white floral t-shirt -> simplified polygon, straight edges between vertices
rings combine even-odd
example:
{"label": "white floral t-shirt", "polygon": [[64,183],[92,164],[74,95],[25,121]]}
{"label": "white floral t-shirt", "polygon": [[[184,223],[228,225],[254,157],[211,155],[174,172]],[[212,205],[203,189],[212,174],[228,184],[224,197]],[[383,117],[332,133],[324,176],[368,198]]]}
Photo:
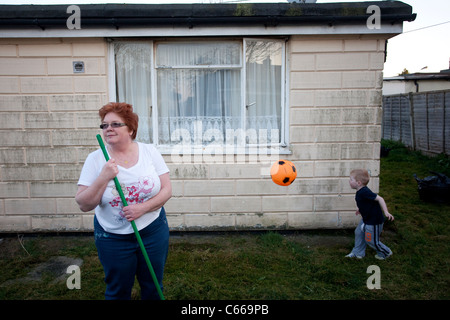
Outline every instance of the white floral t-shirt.
{"label": "white floral t-shirt", "polygon": [[[119,171],[117,176],[128,205],[141,203],[153,197],[158,194],[161,188],[161,184],[159,176],[168,172],[169,170],[158,150],[153,145],[137,142],[139,149],[139,158],[137,163],[131,168],[125,168],[118,165]],[[98,221],[105,231],[118,234],[129,234],[134,232],[130,223],[126,219],[123,214],[123,205],[119,194],[116,188],[113,179],[108,184],[100,203],[95,209],[95,214]],[[90,186],[99,175],[106,162],[101,148],[89,154],[82,169],[78,185]],[[140,230],[152,223],[159,215],[161,209],[147,213],[134,221],[138,230]]]}

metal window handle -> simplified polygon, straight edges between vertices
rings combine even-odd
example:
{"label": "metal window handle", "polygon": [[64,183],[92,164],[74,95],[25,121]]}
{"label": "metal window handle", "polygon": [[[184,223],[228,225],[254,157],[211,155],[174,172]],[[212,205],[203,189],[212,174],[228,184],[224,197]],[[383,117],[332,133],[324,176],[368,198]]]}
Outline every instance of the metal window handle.
{"label": "metal window handle", "polygon": [[251,103],[247,105],[246,106],[247,111],[249,107],[255,105],[256,105],[256,101]]}

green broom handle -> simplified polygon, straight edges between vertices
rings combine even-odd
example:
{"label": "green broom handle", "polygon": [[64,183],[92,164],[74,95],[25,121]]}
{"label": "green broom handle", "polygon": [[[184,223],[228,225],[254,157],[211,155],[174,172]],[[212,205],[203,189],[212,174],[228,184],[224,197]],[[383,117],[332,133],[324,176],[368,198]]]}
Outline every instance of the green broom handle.
{"label": "green broom handle", "polygon": [[[161,300],[165,300],[155,273],[152,266],[137,228],[134,221],[131,221],[131,224],[138,242],[152,277],[152,278]],[[125,198],[121,187],[118,178],[114,176],[114,182],[123,204],[123,206],[128,206],[127,202]],[[97,139],[100,146],[103,152],[106,161],[109,161],[109,157],[102,139],[101,135],[97,133]]]}

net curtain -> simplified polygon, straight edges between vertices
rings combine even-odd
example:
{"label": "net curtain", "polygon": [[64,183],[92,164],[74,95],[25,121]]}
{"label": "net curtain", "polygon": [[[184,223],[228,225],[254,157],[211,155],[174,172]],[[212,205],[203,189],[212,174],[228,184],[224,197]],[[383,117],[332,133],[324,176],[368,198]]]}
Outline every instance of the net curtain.
{"label": "net curtain", "polygon": [[[246,105],[242,106],[241,92],[242,70],[240,42],[168,43],[157,44],[155,62],[158,114],[158,143],[168,145],[185,143],[206,145],[210,143],[224,144],[228,133],[244,129],[247,133],[246,143],[257,143],[261,132],[266,132],[265,140],[279,142],[281,103],[281,44],[277,42],[263,41],[248,41],[246,49],[245,100]],[[138,140],[145,142],[152,142],[151,62],[152,44],[142,43],[117,43],[115,47],[117,93],[118,101],[125,101],[133,105],[140,118],[138,133]]]}

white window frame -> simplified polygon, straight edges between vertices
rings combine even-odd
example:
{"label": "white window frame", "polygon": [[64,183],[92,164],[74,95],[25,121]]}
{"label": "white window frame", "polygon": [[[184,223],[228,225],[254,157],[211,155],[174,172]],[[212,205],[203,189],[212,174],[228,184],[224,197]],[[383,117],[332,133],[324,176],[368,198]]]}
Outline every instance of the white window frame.
{"label": "white window frame", "polygon": [[[267,147],[274,148],[280,154],[291,154],[289,146],[289,117],[288,98],[289,94],[288,85],[289,79],[287,49],[288,44],[285,39],[273,38],[252,38],[244,37],[239,40],[241,43],[241,48],[240,65],[230,65],[225,68],[241,68],[241,128],[245,128],[246,120],[246,65],[245,58],[247,41],[269,41],[280,42],[282,46],[281,91],[280,97],[281,115],[280,142]],[[159,150],[163,154],[170,154],[176,145],[167,145],[158,143],[159,134],[158,125],[157,84],[156,78],[157,70],[155,59],[156,49],[155,43],[160,41],[148,39],[146,42],[151,44],[152,50],[150,56],[152,69],[151,70],[152,109],[151,112],[153,132],[152,133],[153,143]],[[133,42],[138,41],[131,39],[108,41],[108,93],[109,101],[116,101],[116,79],[114,48],[115,43],[119,42]],[[255,154],[262,145],[244,143],[242,147],[238,146],[234,149],[233,154]],[[192,154],[203,153],[202,146],[196,146],[192,145]],[[198,66],[198,68],[223,68],[223,65],[219,66],[208,65],[206,66]],[[183,40],[166,40],[160,42],[186,42],[187,38]],[[223,41],[236,41],[236,39],[226,39]],[[194,40],[194,42],[202,42],[202,40]],[[183,68],[183,66],[172,67],[175,68]]]}
{"label": "white window frame", "polygon": [[[289,124],[287,114],[286,112],[288,108],[287,105],[287,98],[286,100],[287,92],[286,85],[287,81],[286,76],[287,65],[286,50],[286,42],[284,39],[262,38],[243,38],[243,59],[245,60],[247,41],[269,41],[278,42],[282,44],[282,55],[281,80],[280,97],[281,115],[280,142],[271,147],[279,147],[283,151],[289,145],[288,140],[288,130]],[[243,90],[244,94],[242,95],[244,100],[243,104],[244,106],[243,110],[244,116],[243,115],[244,120],[243,124],[245,125],[246,109],[246,93],[245,88],[247,79],[246,78],[246,64],[244,60],[243,65],[243,76],[241,89]],[[256,145],[248,145],[254,147],[259,147]]]}

